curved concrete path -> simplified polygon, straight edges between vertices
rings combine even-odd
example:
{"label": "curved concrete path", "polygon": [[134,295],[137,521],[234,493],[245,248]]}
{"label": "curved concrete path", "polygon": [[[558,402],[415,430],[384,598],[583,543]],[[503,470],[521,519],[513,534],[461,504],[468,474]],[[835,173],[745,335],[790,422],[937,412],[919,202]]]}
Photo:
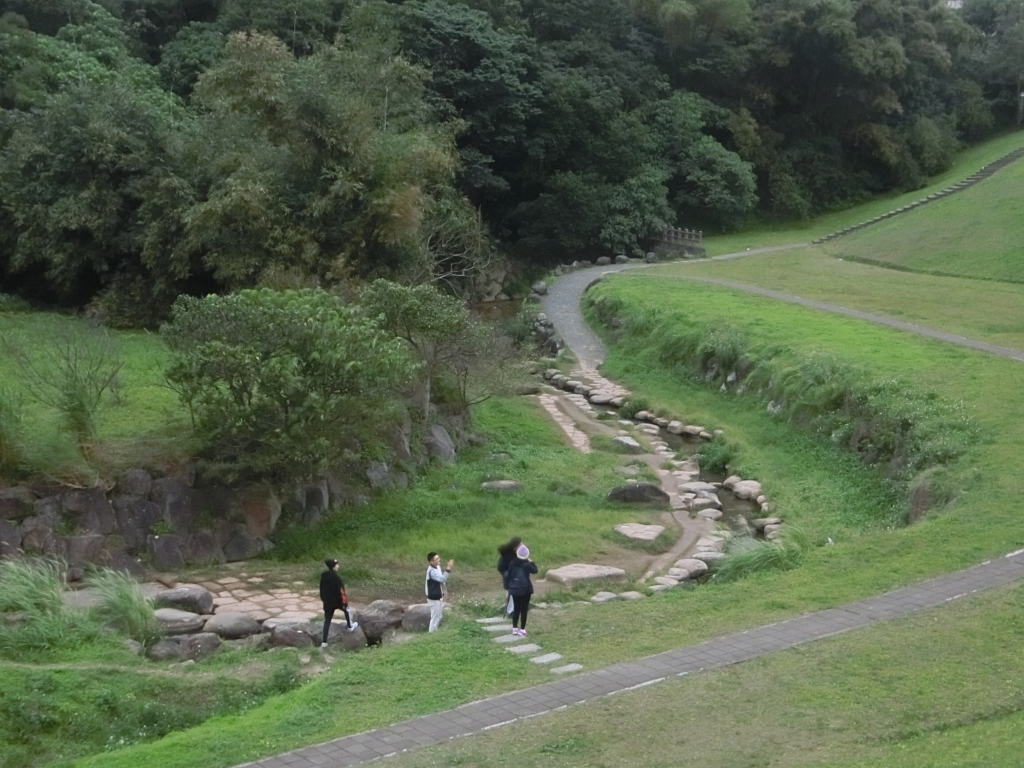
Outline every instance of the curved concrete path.
{"label": "curved concrete path", "polygon": [[[564,276],[550,287],[543,303],[545,312],[571,351],[575,354],[583,368],[595,369],[605,359],[607,352],[603,344],[586,323],[579,309],[580,302],[585,291],[605,274],[615,273],[630,269],[640,269],[654,265],[627,264],[611,267],[586,269]],[[651,279],[695,281],[721,286],[885,326],[941,341],[1024,362],[1024,351],[1000,346],[888,317],[729,280],[699,276],[677,275],[650,275]],[[774,251],[805,247],[807,243],[775,248],[746,251],[720,256],[714,259],[725,260]]]}

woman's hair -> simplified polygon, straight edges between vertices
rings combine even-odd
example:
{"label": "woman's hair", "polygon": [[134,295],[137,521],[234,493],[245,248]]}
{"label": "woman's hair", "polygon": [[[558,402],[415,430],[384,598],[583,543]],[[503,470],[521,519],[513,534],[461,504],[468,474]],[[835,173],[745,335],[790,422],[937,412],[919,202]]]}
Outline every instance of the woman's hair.
{"label": "woman's hair", "polygon": [[521,537],[514,537],[506,543],[498,547],[499,554],[509,556],[514,556],[519,546],[522,542]]}

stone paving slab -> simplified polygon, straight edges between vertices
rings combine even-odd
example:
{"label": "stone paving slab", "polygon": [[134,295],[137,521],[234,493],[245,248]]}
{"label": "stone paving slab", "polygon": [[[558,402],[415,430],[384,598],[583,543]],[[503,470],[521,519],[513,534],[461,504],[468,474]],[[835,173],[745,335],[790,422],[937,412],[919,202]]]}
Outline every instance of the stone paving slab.
{"label": "stone paving slab", "polygon": [[522,645],[518,645],[510,647],[507,650],[512,653],[519,654],[536,652],[540,650],[540,646],[534,643],[529,643]]}
{"label": "stone paving slab", "polygon": [[[954,573],[836,608],[816,612],[633,661],[469,703],[452,710],[440,712],[245,764],[256,768],[309,768],[322,765],[344,767],[362,765],[391,755],[441,743],[520,720],[658,682],[668,678],[717,668],[905,615],[1024,578],[1024,550]],[[550,670],[559,674],[578,671],[582,665],[570,664]],[[532,643],[507,649],[524,653],[541,649]]]}

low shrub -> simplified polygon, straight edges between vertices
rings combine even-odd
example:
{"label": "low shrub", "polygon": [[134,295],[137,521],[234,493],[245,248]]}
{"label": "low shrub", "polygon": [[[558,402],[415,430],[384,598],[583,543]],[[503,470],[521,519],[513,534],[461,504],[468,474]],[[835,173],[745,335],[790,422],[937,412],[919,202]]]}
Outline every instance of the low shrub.
{"label": "low shrub", "polygon": [[699,457],[699,465],[702,471],[714,474],[726,474],[730,464],[736,458],[737,452],[733,445],[719,437],[711,441],[703,442],[696,451]]}
{"label": "low shrub", "polygon": [[637,412],[650,409],[649,403],[645,398],[639,397],[631,397],[625,401],[619,410],[619,416],[624,419],[630,419],[634,417]]}

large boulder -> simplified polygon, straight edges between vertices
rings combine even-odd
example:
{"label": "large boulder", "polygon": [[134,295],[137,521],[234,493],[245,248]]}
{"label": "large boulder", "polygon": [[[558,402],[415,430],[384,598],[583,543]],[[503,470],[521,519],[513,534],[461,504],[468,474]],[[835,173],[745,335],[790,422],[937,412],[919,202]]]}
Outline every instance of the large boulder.
{"label": "large boulder", "polygon": [[306,632],[292,625],[278,625],[273,627],[270,633],[270,644],[275,647],[307,648],[314,645],[313,638]]}
{"label": "large boulder", "polygon": [[161,535],[149,535],[148,540],[148,548],[154,567],[160,571],[170,571],[180,569],[184,564],[182,552],[184,543],[181,537],[176,534],[163,534]]}
{"label": "large boulder", "polygon": [[97,563],[105,542],[105,536],[98,533],[88,533],[66,537],[63,544],[64,556],[69,566],[82,566],[89,563]]}
{"label": "large boulder", "polygon": [[314,525],[329,508],[330,496],[329,484],[327,478],[322,478],[317,481],[303,484],[294,490],[293,498],[300,517],[304,525]]}
{"label": "large boulder", "polygon": [[190,636],[186,639],[182,652],[182,657],[187,660],[198,660],[208,657],[217,651],[221,646],[221,640],[216,634],[209,632],[202,632]]}
{"label": "large boulder", "polygon": [[121,474],[117,481],[117,489],[120,495],[145,498],[149,496],[153,487],[153,480],[149,472],[143,469],[136,468],[127,470]]}
{"label": "large boulder", "polygon": [[547,295],[548,289],[546,283],[543,281],[536,281],[531,287],[532,291],[541,296]]}
{"label": "large boulder", "polygon": [[281,512],[281,505],[279,500],[273,492],[268,489],[260,488],[253,488],[245,491],[238,496],[234,505],[235,511],[244,522],[245,528],[248,534],[255,539],[265,539],[274,531]]}
{"label": "large boulder", "polygon": [[423,443],[432,457],[437,458],[444,462],[449,463],[454,462],[457,457],[456,449],[452,440],[446,429],[443,426],[435,424],[430,426],[427,436],[423,439]]}
{"label": "large boulder", "polygon": [[244,527],[233,533],[223,547],[223,551],[227,561],[232,562],[249,559],[263,553],[266,548],[265,540],[254,538]]}
{"label": "large boulder", "polygon": [[260,624],[249,615],[242,613],[227,612],[217,614],[208,619],[203,628],[204,632],[212,632],[225,639],[237,639],[260,633]]}
{"label": "large boulder", "polygon": [[194,586],[184,586],[158,592],[153,599],[155,604],[162,607],[176,608],[198,614],[213,614],[214,602],[213,594],[204,587],[196,585]]}
{"label": "large boulder", "polygon": [[0,519],[0,556],[13,556],[17,554],[22,544],[22,535],[20,527],[15,523],[9,520],[4,519]]}
{"label": "large boulder", "polygon": [[167,477],[156,480],[153,484],[152,499],[159,506],[164,520],[174,533],[184,533],[190,530],[193,517],[193,502],[191,489],[185,481],[174,477]]}
{"label": "large boulder", "polygon": [[33,506],[36,499],[35,494],[28,488],[22,487],[0,488],[0,519],[13,520],[19,520],[33,513]]}
{"label": "large boulder", "polygon": [[116,521],[113,509],[103,492],[99,490],[78,490],[65,494],[62,498],[63,512],[77,521],[78,527],[84,532],[108,535],[116,531]]}
{"label": "large boulder", "polygon": [[152,527],[163,519],[162,512],[158,504],[137,496],[118,496],[113,499],[112,505],[118,530],[127,548],[136,551],[140,551],[146,547],[148,536]]}
{"label": "large boulder", "polygon": [[[349,630],[344,621],[334,620],[331,624],[328,636],[328,645],[336,649],[356,651],[366,648],[368,644],[368,639],[361,624],[353,630]],[[315,645],[320,645],[322,638],[323,621],[312,621],[302,629],[312,637]]]}
{"label": "large boulder", "polygon": [[430,606],[427,604],[414,604],[407,608],[402,618],[401,627],[405,632],[424,632],[429,629],[430,615]]}
{"label": "large boulder", "polygon": [[153,661],[159,661],[180,660],[185,650],[187,643],[187,638],[183,636],[166,638],[151,645],[147,648],[145,654],[147,658]]}
{"label": "large boulder", "polygon": [[610,490],[607,495],[607,500],[628,503],[668,503],[671,497],[657,484],[646,482],[636,482],[618,486]]}
{"label": "large boulder", "polygon": [[403,604],[388,600],[377,600],[354,614],[353,619],[359,623],[369,643],[379,643],[386,628],[396,628],[401,626],[404,613],[406,609]]}
{"label": "large boulder", "polygon": [[365,473],[367,479],[372,489],[386,491],[393,490],[394,486],[394,482],[389,469],[386,463],[378,461],[371,461]]}
{"label": "large boulder", "polygon": [[181,609],[164,607],[158,608],[154,611],[157,621],[165,634],[173,636],[197,632],[203,628],[207,619],[197,613]]}
{"label": "large boulder", "polygon": [[673,568],[686,572],[689,579],[695,579],[702,575],[708,571],[708,565],[702,560],[694,558],[683,558],[674,563]]}
{"label": "large boulder", "polygon": [[199,530],[193,532],[189,538],[184,550],[183,555],[188,562],[201,565],[220,564],[226,562],[226,557],[219,543],[218,535],[213,531],[207,530]]}
{"label": "large boulder", "polygon": [[550,570],[545,575],[545,580],[558,582],[571,587],[576,582],[607,579],[624,581],[628,576],[623,569],[611,566],[584,564],[577,563]]}
{"label": "large boulder", "polygon": [[733,484],[732,490],[736,497],[742,499],[754,499],[761,494],[762,487],[760,482],[752,480],[742,480]]}
{"label": "large boulder", "polygon": [[28,552],[41,552],[47,554],[56,554],[56,538],[54,534],[54,529],[59,518],[55,516],[51,518],[45,515],[34,515],[27,518],[22,522],[21,529],[22,542],[21,547]]}
{"label": "large boulder", "polygon": [[644,449],[635,438],[627,435],[620,435],[612,438],[613,443],[625,449],[626,451],[634,453],[641,453]]}

